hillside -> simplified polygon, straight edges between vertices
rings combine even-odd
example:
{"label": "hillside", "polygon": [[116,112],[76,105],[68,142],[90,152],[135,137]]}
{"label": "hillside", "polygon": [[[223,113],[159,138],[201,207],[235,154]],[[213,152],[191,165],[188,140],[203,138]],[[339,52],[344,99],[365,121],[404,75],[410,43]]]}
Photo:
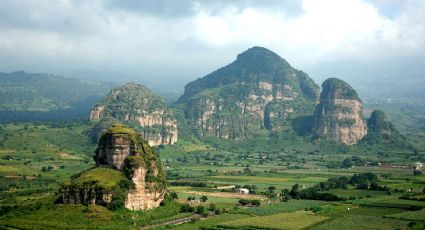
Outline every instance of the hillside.
{"label": "hillside", "polygon": [[12,121],[19,120],[58,120],[78,118],[82,117],[89,112],[91,105],[105,94],[113,86],[110,83],[86,81],[47,74],[39,73],[27,73],[23,71],[8,73],[0,73],[0,116],[3,121],[8,120]]}

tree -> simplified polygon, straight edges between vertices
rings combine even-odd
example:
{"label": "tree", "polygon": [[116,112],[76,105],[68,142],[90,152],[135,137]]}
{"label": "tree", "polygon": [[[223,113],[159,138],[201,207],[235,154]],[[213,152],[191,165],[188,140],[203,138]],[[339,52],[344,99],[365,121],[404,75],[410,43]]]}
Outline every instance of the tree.
{"label": "tree", "polygon": [[195,209],[195,213],[200,214],[204,214],[205,210],[205,207],[203,206],[197,206]]}
{"label": "tree", "polygon": [[292,198],[299,199],[300,197],[299,186],[300,188],[299,184],[295,184],[294,186],[293,184],[291,191],[290,190],[290,195]]}
{"label": "tree", "polygon": [[189,213],[194,211],[194,208],[192,207],[188,204],[183,204],[181,207],[180,212],[189,212]]}
{"label": "tree", "polygon": [[349,168],[353,166],[354,164],[350,158],[347,158],[342,162],[342,166],[340,167],[345,168]]}
{"label": "tree", "polygon": [[193,196],[188,196],[187,199],[187,201],[190,201],[195,200],[195,197]]}
{"label": "tree", "polygon": [[276,188],[275,186],[269,186],[268,189],[270,193],[275,193],[273,192],[277,189]]}
{"label": "tree", "polygon": [[245,206],[249,204],[250,203],[249,200],[245,199],[240,199],[238,203],[243,206]]}
{"label": "tree", "polygon": [[260,206],[260,200],[255,199],[251,201],[251,204],[254,206]]}
{"label": "tree", "polygon": [[418,175],[422,175],[423,174],[422,171],[418,170],[414,170],[413,174],[416,176]]}
{"label": "tree", "polygon": [[205,196],[201,196],[200,201],[202,202],[206,202],[208,199],[208,197],[204,195]]}

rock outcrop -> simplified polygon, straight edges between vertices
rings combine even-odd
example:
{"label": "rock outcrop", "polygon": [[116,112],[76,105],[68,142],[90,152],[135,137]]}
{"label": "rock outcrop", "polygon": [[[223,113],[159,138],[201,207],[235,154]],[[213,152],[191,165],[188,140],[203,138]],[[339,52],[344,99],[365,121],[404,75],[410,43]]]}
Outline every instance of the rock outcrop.
{"label": "rock outcrop", "polygon": [[144,86],[140,84],[133,83],[129,83],[125,85],[114,89],[99,103],[91,110],[90,117],[90,121],[94,123],[94,127],[92,133],[94,139],[98,140],[103,132],[113,123],[117,121],[135,129],[152,146],[164,144],[173,144],[177,142],[178,137],[177,122],[169,108],[165,104],[162,98],[156,95]]}
{"label": "rock outcrop", "polygon": [[367,134],[367,125],[363,118],[362,106],[362,102],[355,90],[347,83],[337,78],[329,78],[322,85],[322,91],[320,97],[320,102],[316,107],[314,118],[313,134],[317,138],[344,144],[349,145],[355,144]]}
{"label": "rock outcrop", "polygon": [[131,210],[144,210],[158,207],[163,199],[166,191],[166,181],[158,155],[150,147],[147,142],[143,140],[142,136],[131,129],[121,125],[115,125],[101,136],[96,152],[95,159],[97,167],[73,176],[69,182],[64,183],[61,190],[62,194],[62,201],[65,203],[99,204],[109,206],[124,206]]}
{"label": "rock outcrop", "polygon": [[271,51],[261,47],[254,47],[238,55],[236,61],[202,78],[196,80],[186,85],[184,95],[178,100],[177,104],[183,107],[189,127],[200,136],[213,136],[226,139],[243,139],[262,129],[271,130],[282,130],[291,126],[291,117],[313,113],[314,107],[318,100],[319,88],[309,76],[303,72],[293,68],[283,59]]}

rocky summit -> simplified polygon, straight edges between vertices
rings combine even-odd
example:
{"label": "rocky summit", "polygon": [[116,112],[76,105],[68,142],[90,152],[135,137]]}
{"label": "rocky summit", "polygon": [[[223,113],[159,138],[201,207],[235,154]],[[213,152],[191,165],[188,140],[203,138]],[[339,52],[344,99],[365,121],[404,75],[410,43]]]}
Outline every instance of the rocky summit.
{"label": "rocky summit", "polygon": [[136,133],[134,130],[124,126],[116,124],[100,137],[95,157],[96,167],[72,176],[70,180],[64,183],[61,189],[62,199],[62,203],[88,204],[98,204],[107,206],[109,208],[117,208],[123,206],[131,210],[144,210],[158,207],[163,199],[166,191],[166,180],[164,174],[158,155],[143,139],[141,135]]}
{"label": "rocky summit", "polygon": [[94,123],[94,127],[92,131],[92,135],[97,141],[103,132],[115,122],[117,121],[135,129],[151,146],[155,146],[163,144],[173,144],[177,142],[178,137],[177,122],[169,108],[166,105],[161,97],[156,95],[143,85],[134,83],[129,83],[112,90],[101,102],[95,105],[90,114],[90,121]]}
{"label": "rocky summit", "polygon": [[362,102],[357,93],[348,83],[336,78],[328,78],[322,85],[322,90],[319,103],[316,107],[314,118],[313,133],[316,138],[320,138],[326,140],[349,145],[355,144],[365,136],[367,132],[367,125],[363,117],[362,106]]}
{"label": "rocky summit", "polygon": [[198,136],[213,136],[226,139],[242,139],[248,137],[262,129],[269,130],[283,130],[291,127],[291,118],[299,115],[312,114],[319,97],[319,86],[305,73],[290,66],[290,64],[274,52],[262,47],[253,47],[238,55],[234,62],[186,85],[184,94],[176,103],[183,108],[188,125]]}

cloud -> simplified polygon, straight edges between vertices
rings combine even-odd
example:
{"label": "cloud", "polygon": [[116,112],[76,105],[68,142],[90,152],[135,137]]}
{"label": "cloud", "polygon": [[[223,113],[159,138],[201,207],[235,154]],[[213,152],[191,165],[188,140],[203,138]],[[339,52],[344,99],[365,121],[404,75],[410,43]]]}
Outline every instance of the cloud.
{"label": "cloud", "polygon": [[237,54],[254,45],[264,46],[278,53],[296,67],[303,68],[344,60],[360,60],[365,59],[377,62],[387,58],[408,58],[425,56],[425,2],[418,0],[401,1],[393,0],[367,1],[355,0],[252,1],[197,1],[193,0],[171,1],[135,1],[123,0],[91,1],[5,0],[0,2],[0,70],[9,71],[20,69],[43,72],[47,71],[60,73],[76,69],[90,69],[122,72],[138,76],[189,79],[203,76],[211,71],[232,61]]}

